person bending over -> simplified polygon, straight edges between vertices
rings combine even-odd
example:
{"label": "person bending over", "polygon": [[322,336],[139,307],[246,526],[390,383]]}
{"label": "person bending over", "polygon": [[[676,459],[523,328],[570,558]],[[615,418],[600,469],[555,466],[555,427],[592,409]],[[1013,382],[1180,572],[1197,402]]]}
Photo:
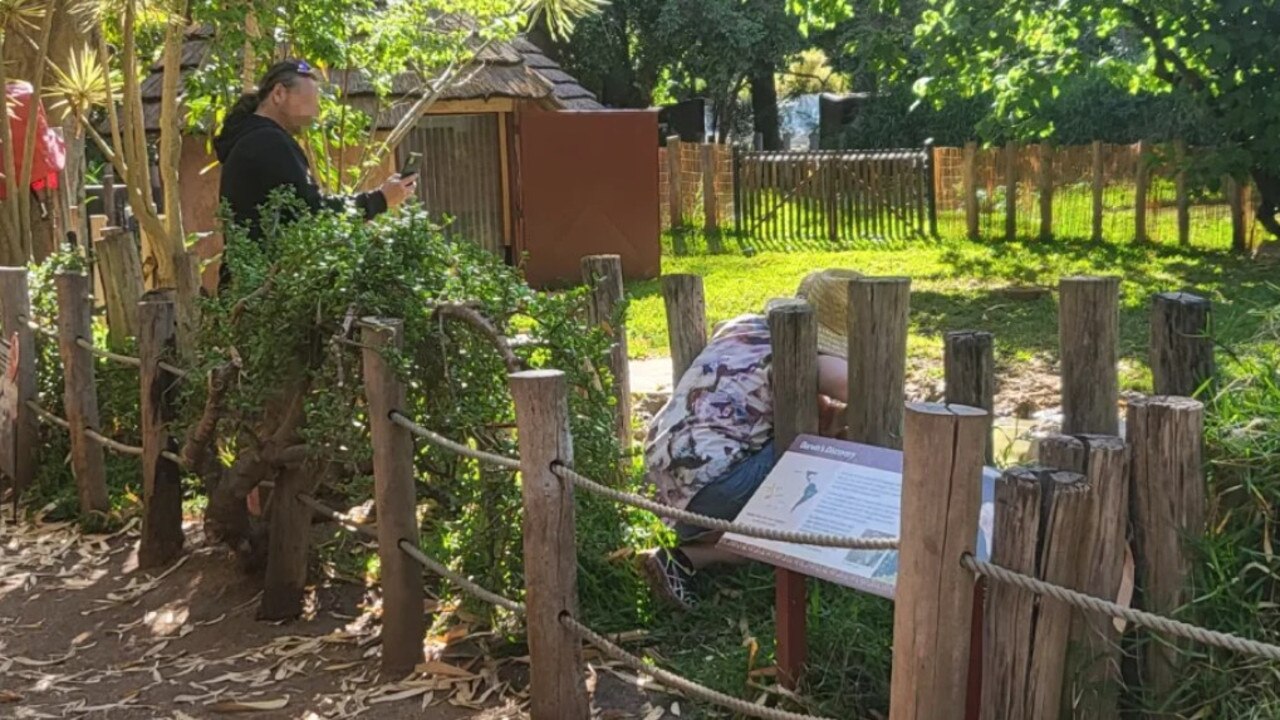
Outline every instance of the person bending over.
{"label": "person bending over", "polygon": [[[724,322],[674,388],[671,397],[650,422],[644,447],[647,480],[655,486],[658,502],[720,519],[734,520],[772,468],[778,448],[773,443],[773,396],[771,382],[771,339],[766,316],[749,313]],[[859,274],[845,270],[823,270],[807,276],[796,294],[814,306],[819,326],[819,354],[818,359],[820,427],[824,436],[842,435],[847,394],[847,346],[840,329],[844,329],[848,281]],[[697,603],[689,584],[695,572],[712,564],[743,562],[741,557],[714,547],[721,534],[679,521],[673,525],[679,543],[673,548],[659,548],[646,552],[642,558],[646,579],[658,597],[686,610]]]}

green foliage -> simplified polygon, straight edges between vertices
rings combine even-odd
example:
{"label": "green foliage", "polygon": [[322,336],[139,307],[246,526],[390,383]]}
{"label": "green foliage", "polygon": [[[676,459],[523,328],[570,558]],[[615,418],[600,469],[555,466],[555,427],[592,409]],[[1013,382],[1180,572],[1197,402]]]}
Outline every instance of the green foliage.
{"label": "green foliage", "polygon": [[[549,295],[530,289],[515,270],[469,241],[449,242],[418,207],[367,222],[347,215],[320,213],[294,224],[279,222],[291,202],[277,197],[264,213],[265,243],[232,236],[227,253],[232,275],[231,287],[205,305],[197,366],[207,369],[239,357],[244,368],[227,397],[231,415],[222,425],[221,437],[236,438],[263,417],[263,410],[280,401],[282,389],[306,383],[304,438],[316,458],[330,461],[348,491],[368,493],[369,448],[360,356],[359,318],[395,318],[403,321],[403,350],[387,355],[407,385],[406,416],[450,438],[503,454],[516,455],[513,408],[506,381],[507,369],[489,339],[470,325],[432,312],[440,303],[465,303],[490,320],[501,335],[514,336],[518,328],[533,341],[525,353],[529,366],[562,369],[568,382],[576,464],[592,477],[614,474],[619,450],[610,423],[611,379],[600,362],[610,342],[601,331],[588,329],[582,290]],[[513,592],[520,587],[520,493],[513,477],[420,442],[416,458],[425,506],[424,543],[498,591]],[[192,396],[187,417],[195,416],[203,398]],[[235,318],[235,307],[243,300],[243,312]]]}

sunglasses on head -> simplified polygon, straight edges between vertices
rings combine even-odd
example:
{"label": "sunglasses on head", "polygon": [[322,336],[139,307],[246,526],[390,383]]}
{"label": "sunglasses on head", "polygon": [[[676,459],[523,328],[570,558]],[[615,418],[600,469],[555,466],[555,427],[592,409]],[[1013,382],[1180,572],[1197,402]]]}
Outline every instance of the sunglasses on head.
{"label": "sunglasses on head", "polygon": [[288,75],[315,78],[313,68],[305,61],[298,60],[281,63],[269,72],[263,79],[260,86],[263,93],[269,92],[276,85],[285,80]]}

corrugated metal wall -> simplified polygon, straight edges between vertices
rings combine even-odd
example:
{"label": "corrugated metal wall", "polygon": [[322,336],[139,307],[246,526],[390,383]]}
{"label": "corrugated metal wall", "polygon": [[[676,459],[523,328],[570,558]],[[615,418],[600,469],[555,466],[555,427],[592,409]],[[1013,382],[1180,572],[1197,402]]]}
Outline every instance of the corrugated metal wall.
{"label": "corrugated metal wall", "polygon": [[445,232],[449,237],[474,242],[500,256],[505,256],[499,127],[498,113],[431,115],[424,117],[397,149],[402,164],[411,151],[422,153],[422,170],[418,190],[421,201],[434,218],[446,225]]}

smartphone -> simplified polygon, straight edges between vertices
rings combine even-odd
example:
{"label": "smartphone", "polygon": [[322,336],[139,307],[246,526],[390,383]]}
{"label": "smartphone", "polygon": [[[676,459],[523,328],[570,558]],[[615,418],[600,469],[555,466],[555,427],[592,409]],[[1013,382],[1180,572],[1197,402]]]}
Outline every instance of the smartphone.
{"label": "smartphone", "polygon": [[422,155],[418,152],[410,152],[409,156],[399,172],[402,179],[406,179],[415,176],[419,173]]}

